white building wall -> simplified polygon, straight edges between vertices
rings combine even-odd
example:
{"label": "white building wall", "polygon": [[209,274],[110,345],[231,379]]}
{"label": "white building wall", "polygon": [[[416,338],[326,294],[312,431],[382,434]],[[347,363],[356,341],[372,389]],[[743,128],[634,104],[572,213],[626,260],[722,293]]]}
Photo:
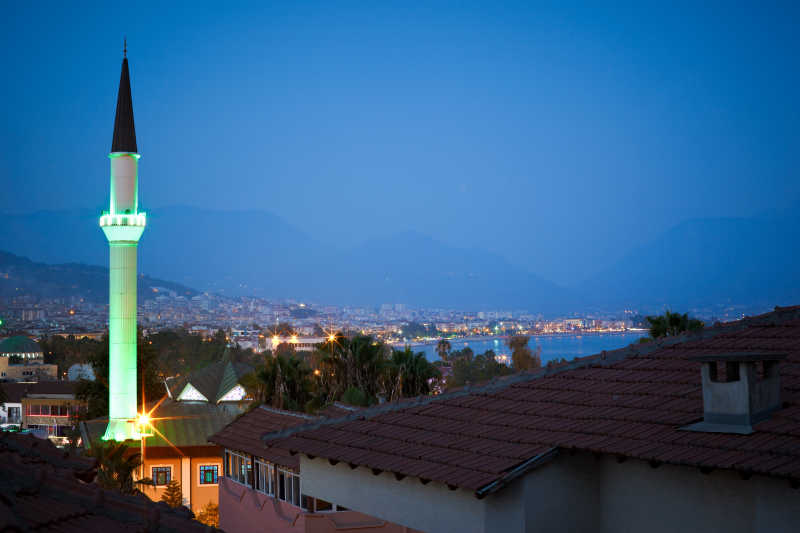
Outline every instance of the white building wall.
{"label": "white building wall", "polygon": [[334,466],[330,465],[326,459],[318,458],[311,460],[301,455],[300,471],[301,475],[301,485],[303,493],[388,521],[425,532],[467,533],[484,531],[485,506],[483,500],[478,500],[472,493],[460,489],[451,491],[447,486],[433,482],[423,485],[417,478],[407,477],[399,481],[390,473],[372,474],[371,470],[360,467],[352,470],[346,463],[341,462]]}
{"label": "white building wall", "polygon": [[407,477],[398,482],[391,473],[374,474],[367,468],[352,469],[342,462],[332,467],[325,459],[300,457],[303,492],[382,519],[426,532],[515,532],[544,533],[564,531],[602,533],[700,531],[707,533],[758,533],[800,531],[800,489],[792,489],[786,480],[757,476],[743,481],[736,472],[718,471],[703,475],[698,468],[663,465],[654,469],[645,462],[631,459],[620,464],[612,457],[595,458],[592,454],[580,453],[573,456],[564,453],[553,461],[538,468],[496,493],[478,501],[472,492],[461,490],[451,491],[446,486],[432,482],[422,485],[417,478]]}

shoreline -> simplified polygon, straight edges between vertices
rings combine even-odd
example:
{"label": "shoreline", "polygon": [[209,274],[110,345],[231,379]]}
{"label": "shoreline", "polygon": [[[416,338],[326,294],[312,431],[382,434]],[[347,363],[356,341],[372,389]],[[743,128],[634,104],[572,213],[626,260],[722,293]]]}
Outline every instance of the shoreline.
{"label": "shoreline", "polygon": [[[428,346],[436,346],[440,340],[446,340],[451,343],[484,342],[494,340],[503,340],[509,338],[511,335],[479,335],[477,336],[445,338],[440,338],[429,340],[409,342],[399,342],[387,343],[392,346],[407,346],[411,347]],[[643,334],[649,330],[644,328],[640,329],[634,328],[622,331],[597,331],[575,332],[562,332],[531,334],[522,334],[532,339],[540,337],[567,337],[600,336],[623,335],[641,333]]]}

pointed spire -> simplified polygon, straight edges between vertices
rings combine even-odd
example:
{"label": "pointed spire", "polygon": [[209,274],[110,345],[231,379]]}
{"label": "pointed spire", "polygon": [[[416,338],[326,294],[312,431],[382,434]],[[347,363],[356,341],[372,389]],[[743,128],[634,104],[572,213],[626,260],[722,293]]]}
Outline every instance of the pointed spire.
{"label": "pointed spire", "polygon": [[129,73],[127,55],[127,44],[125,39],[124,44],[122,68],[117,103],[111,152],[125,152],[138,153],[136,141]]}

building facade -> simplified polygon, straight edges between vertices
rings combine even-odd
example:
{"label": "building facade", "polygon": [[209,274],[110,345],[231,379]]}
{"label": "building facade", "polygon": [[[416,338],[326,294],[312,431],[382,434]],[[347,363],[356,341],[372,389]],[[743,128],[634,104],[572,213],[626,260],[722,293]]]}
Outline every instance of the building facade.
{"label": "building facade", "polygon": [[[220,527],[229,533],[291,532],[298,533],[323,533],[347,530],[368,532],[405,533],[413,530],[350,509],[338,502],[338,495],[323,499],[309,496],[303,488],[303,475],[298,458],[285,451],[264,447],[261,435],[323,419],[320,417],[263,406],[259,406],[233,422],[210,439],[224,447],[223,475],[220,479],[219,505],[220,509]],[[354,408],[340,406],[326,411],[328,415],[349,414]]]}

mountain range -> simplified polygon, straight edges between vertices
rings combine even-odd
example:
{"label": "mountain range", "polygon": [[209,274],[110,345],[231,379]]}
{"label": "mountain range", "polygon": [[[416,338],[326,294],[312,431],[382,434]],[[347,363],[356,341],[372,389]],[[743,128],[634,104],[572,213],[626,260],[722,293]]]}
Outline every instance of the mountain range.
{"label": "mountain range", "polygon": [[[407,232],[371,240],[351,248],[320,241],[274,215],[263,211],[219,211],[181,206],[149,211],[148,226],[140,243],[139,272],[186,286],[231,295],[251,295],[272,298],[292,298],[346,305],[370,305],[400,302],[422,306],[474,309],[487,308],[529,309],[554,314],[590,306],[610,308],[622,305],[654,308],[666,305],[676,308],[730,302],[749,304],[781,305],[800,302],[800,269],[797,246],[800,241],[800,218],[785,213],[749,218],[696,219],[683,222],[623,256],[619,262],[572,287],[561,287],[509,262],[502,257],[479,249],[456,248],[419,233]],[[3,215],[5,230],[0,236],[0,248],[45,263],[107,264],[107,244],[97,224],[97,214],[86,210]]]}
{"label": "mountain range", "polygon": [[[0,298],[11,298],[24,295],[40,298],[66,299],[81,298],[94,303],[108,303],[109,280],[107,268],[76,263],[56,264],[52,265],[34,262],[27,258],[0,251]],[[197,291],[175,283],[140,275],[138,279],[138,296],[140,301],[153,298],[158,294],[153,288],[169,289],[181,295],[190,297],[196,295]]]}

